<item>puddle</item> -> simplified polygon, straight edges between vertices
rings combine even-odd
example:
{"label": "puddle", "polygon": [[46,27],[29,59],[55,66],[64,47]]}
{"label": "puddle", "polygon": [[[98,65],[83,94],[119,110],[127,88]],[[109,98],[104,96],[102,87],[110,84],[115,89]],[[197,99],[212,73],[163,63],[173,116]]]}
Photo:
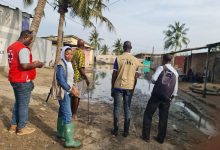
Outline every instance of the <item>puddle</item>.
{"label": "puddle", "polygon": [[196,128],[197,128],[206,135],[213,136],[217,134],[217,131],[215,127],[215,122],[210,118],[206,116],[196,108],[190,103],[189,103],[185,101],[178,101],[174,103],[174,106],[179,107],[181,107],[184,112],[194,121]]}
{"label": "puddle", "polygon": [[[93,79],[93,84],[89,94],[90,96],[90,102],[102,102],[113,103],[113,99],[111,96],[111,87],[112,69],[112,65],[98,65],[93,71],[93,72],[89,74],[90,79]],[[195,108],[192,104],[187,102],[183,100],[178,100],[171,106],[174,107],[179,111],[179,110],[184,112],[183,114],[187,116],[183,116],[191,119],[190,120],[194,121],[195,125],[195,127],[205,134],[206,135],[216,135],[217,133],[216,128],[215,130],[215,125],[214,121]],[[147,96],[148,98],[153,88],[153,84],[149,84],[149,81],[143,78],[143,75],[138,79],[135,91],[135,95],[139,102],[140,103],[146,102]],[[85,96],[86,100],[88,99],[88,94],[83,95]]]}
{"label": "puddle", "polygon": [[[98,65],[97,64],[96,69],[94,69],[92,73],[88,73],[89,76],[93,81],[92,87],[90,91],[89,90],[90,100],[92,102],[103,101],[109,103],[110,103],[114,100],[113,99],[111,96],[111,87],[112,69],[113,71],[112,65]],[[142,75],[138,80],[137,83],[135,90],[144,95],[148,95],[151,93],[153,86],[152,84],[149,84],[148,80],[143,79]],[[87,92],[83,97],[88,99],[88,94]]]}

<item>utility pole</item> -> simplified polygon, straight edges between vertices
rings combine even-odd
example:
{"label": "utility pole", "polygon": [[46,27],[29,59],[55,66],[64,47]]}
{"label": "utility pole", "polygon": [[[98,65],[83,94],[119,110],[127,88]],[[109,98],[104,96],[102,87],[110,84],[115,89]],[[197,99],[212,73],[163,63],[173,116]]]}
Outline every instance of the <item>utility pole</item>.
{"label": "utility pole", "polygon": [[205,72],[204,87],[203,94],[204,99],[206,97],[206,93],[207,89],[206,90],[207,82],[208,69],[209,63],[209,56],[211,48],[209,45],[208,50],[207,57],[206,61]]}

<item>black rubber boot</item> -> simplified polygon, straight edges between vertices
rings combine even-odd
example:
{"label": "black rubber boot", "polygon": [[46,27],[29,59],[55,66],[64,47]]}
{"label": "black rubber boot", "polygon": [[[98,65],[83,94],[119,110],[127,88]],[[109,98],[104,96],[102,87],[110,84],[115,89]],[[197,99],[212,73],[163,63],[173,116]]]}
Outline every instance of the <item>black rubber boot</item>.
{"label": "black rubber boot", "polygon": [[112,134],[116,136],[118,135],[118,119],[116,118],[114,118],[114,122],[113,125],[114,127],[111,131]]}
{"label": "black rubber boot", "polygon": [[129,130],[130,122],[130,118],[129,120],[125,120],[124,125],[124,137],[127,137],[129,134]]}

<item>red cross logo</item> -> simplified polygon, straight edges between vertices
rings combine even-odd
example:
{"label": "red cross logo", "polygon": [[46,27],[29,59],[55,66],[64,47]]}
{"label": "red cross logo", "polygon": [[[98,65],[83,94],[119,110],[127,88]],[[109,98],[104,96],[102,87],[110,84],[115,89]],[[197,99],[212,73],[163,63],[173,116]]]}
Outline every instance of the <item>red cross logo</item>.
{"label": "red cross logo", "polygon": [[13,59],[13,55],[12,50],[9,50],[8,55],[8,62],[11,63]]}

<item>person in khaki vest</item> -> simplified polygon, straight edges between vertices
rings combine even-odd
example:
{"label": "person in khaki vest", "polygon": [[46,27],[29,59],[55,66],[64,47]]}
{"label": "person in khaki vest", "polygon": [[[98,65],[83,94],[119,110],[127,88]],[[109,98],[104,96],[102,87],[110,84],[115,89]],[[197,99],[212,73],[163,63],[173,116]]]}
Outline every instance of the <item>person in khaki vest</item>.
{"label": "person in khaki vest", "polygon": [[129,133],[129,128],[131,116],[130,106],[132,97],[137,80],[138,74],[137,69],[138,71],[138,67],[140,64],[139,60],[136,58],[130,53],[132,48],[131,43],[130,41],[125,41],[123,47],[124,53],[116,58],[114,64],[114,68],[112,76],[112,89],[111,87],[112,93],[112,97],[114,98],[113,119],[113,125],[115,127],[111,131],[113,135],[117,136],[118,134],[118,120],[119,122],[120,107],[123,99],[124,111],[125,118],[124,123],[124,137],[127,137]]}

